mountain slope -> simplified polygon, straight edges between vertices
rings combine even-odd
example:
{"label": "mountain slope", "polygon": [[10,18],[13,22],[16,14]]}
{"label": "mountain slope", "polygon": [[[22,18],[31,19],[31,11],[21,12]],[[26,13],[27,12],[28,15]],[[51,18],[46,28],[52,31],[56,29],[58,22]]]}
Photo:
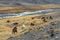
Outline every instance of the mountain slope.
{"label": "mountain slope", "polygon": [[43,4],[52,3],[55,4],[53,3],[57,4],[60,4],[60,0],[0,0],[0,1],[5,2],[3,1],[8,2],[24,2],[37,4]]}

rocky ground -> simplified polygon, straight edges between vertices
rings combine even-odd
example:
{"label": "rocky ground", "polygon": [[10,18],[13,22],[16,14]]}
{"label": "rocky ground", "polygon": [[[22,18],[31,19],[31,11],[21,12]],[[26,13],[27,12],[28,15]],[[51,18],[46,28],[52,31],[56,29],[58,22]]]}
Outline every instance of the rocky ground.
{"label": "rocky ground", "polygon": [[[38,16],[38,14],[26,16],[16,17],[12,18],[8,18],[0,19],[0,40],[60,40],[60,13],[54,12],[50,12],[52,13],[43,14],[39,14]],[[54,28],[54,37],[50,37],[50,34],[46,32],[51,29],[49,28],[52,27]],[[15,34],[12,34],[12,29],[16,26],[17,27],[17,31],[19,31]],[[45,17],[46,20],[44,22],[42,18],[43,17]],[[53,19],[50,19],[50,17],[51,15]],[[16,25],[16,23],[17,23],[17,24]]]}
{"label": "rocky ground", "polygon": [[[60,20],[60,17],[59,16],[60,16],[60,13],[57,13],[57,14],[47,14],[47,17],[49,17],[49,16],[53,16],[53,20],[50,19],[47,22],[44,22],[40,24],[40,23],[34,25],[34,28],[33,28],[35,30],[30,31],[20,36],[17,36],[17,37],[10,37],[10,38],[8,38],[8,40],[60,40],[60,21],[59,20]],[[56,35],[53,37],[48,36],[51,35],[46,32],[51,29],[48,28],[53,27],[54,28],[54,30],[55,31],[54,34]],[[39,27],[42,27],[39,29]],[[46,16],[45,16],[46,17]],[[30,26],[31,26],[31,25]],[[36,28],[35,27],[36,27]],[[35,28],[35,29],[34,28]]]}

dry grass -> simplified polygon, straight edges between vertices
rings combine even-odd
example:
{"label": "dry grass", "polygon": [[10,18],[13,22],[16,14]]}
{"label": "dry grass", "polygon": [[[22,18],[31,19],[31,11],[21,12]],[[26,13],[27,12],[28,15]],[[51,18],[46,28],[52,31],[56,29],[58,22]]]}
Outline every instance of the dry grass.
{"label": "dry grass", "polygon": [[[29,30],[29,27],[27,26],[24,28],[24,30],[21,29],[21,26],[17,26],[18,29],[18,33],[15,35],[12,34],[12,30],[14,26],[12,26],[12,28],[10,28],[9,26],[6,26],[10,24],[11,25],[12,24],[15,23],[15,22],[22,23],[24,22],[24,23],[30,23],[33,20],[31,19],[32,17],[38,16],[38,14],[37,15],[32,15],[32,16],[30,15],[30,16],[15,17],[15,18],[5,18],[5,19],[0,19],[0,29],[2,29],[2,30],[0,30],[1,32],[0,32],[0,37],[3,40],[8,38],[6,38],[6,35],[9,35],[14,37],[14,36],[17,36],[25,33],[31,30]],[[34,19],[35,21],[37,22],[37,21],[41,21],[42,22],[42,20],[41,19],[39,20],[39,19]],[[10,20],[10,23],[7,23],[7,20]],[[36,20],[38,20],[36,21]],[[32,28],[33,29],[33,28]],[[24,30],[25,30],[25,31]],[[24,32],[23,32],[24,31]]]}
{"label": "dry grass", "polygon": [[[43,27],[44,29],[45,25],[49,25],[49,23],[55,21],[55,19],[53,20],[47,20],[49,21],[45,23],[41,20],[43,19],[39,19],[35,18],[33,20],[31,19],[32,17],[41,16],[37,14],[35,15],[24,16],[11,18],[0,19],[0,29],[3,29],[1,30],[0,31],[1,31],[0,34],[0,38],[5,39],[7,38],[4,36],[9,35],[15,37],[16,37],[23,34],[28,32],[32,30],[29,29],[36,30],[37,30],[37,27],[36,26],[32,26],[26,25],[26,26],[23,31],[21,28],[22,26],[17,25],[19,26],[17,26],[18,30],[18,33],[15,35],[12,34],[12,28],[14,27],[13,25],[11,29],[9,26],[6,25],[10,25],[16,22],[20,24],[22,23],[25,24],[27,23],[28,24],[32,22],[37,24],[38,23],[41,25],[38,27]],[[52,15],[54,13],[49,13],[48,15]],[[11,23],[7,23],[7,20],[11,21],[9,22]],[[59,19],[58,17],[57,19]],[[55,15],[56,14],[54,14],[54,15]],[[43,23],[43,24],[42,25],[42,23]],[[46,35],[45,34],[45,36],[46,36]]]}

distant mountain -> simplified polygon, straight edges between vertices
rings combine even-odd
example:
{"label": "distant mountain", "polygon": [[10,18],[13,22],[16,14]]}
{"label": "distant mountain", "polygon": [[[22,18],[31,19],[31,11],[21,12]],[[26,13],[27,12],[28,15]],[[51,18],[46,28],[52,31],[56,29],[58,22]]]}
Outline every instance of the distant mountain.
{"label": "distant mountain", "polygon": [[51,3],[60,4],[60,0],[0,0],[0,1],[11,2],[24,2],[37,4],[42,4]]}
{"label": "distant mountain", "polygon": [[[60,0],[20,0],[21,1],[22,1],[30,3],[41,4],[51,3],[60,4]],[[18,0],[18,1],[19,1],[19,0]]]}
{"label": "distant mountain", "polygon": [[60,0],[0,0],[0,4],[2,4],[10,6],[15,6],[28,5],[34,5],[39,4],[37,5],[46,4],[59,4],[60,6]]}

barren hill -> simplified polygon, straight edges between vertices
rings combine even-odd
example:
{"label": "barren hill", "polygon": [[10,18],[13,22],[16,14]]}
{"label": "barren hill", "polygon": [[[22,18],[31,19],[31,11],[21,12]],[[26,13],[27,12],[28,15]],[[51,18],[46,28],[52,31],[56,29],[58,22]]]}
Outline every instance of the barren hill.
{"label": "barren hill", "polygon": [[47,5],[35,6],[36,7],[32,6],[24,6],[12,7],[4,7],[0,8],[0,14],[2,14],[9,13],[7,14],[12,13],[18,13],[26,11],[34,11],[39,10],[52,9],[59,9],[60,7],[60,5],[50,4]]}

